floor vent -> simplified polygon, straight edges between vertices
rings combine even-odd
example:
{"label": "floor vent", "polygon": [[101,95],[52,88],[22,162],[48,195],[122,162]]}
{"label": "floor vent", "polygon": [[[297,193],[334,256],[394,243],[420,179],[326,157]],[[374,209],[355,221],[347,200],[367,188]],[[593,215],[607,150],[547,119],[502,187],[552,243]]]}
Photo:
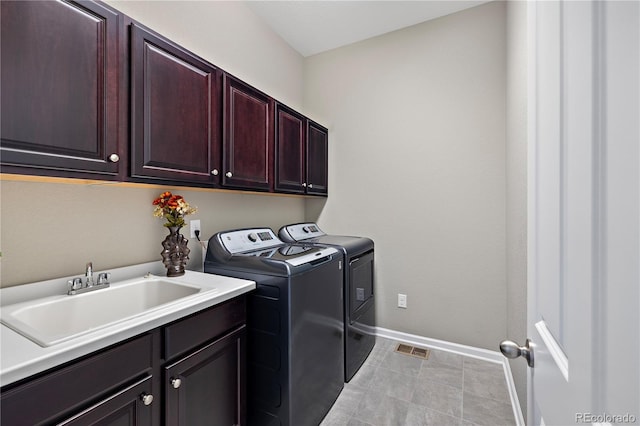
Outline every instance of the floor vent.
{"label": "floor vent", "polygon": [[430,351],[431,350],[412,346],[405,344],[399,343],[395,351],[399,353],[416,357],[422,359],[427,360],[429,357]]}

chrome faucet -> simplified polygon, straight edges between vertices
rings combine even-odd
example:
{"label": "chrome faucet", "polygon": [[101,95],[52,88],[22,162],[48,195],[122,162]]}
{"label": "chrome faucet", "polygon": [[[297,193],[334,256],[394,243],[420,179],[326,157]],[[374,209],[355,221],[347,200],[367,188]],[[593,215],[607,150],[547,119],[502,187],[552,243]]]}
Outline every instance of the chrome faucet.
{"label": "chrome faucet", "polygon": [[92,262],[88,262],[86,265],[85,277],[86,279],[84,287],[92,287],[94,286],[93,275],[92,266]]}
{"label": "chrome faucet", "polygon": [[79,294],[90,291],[109,287],[110,285],[109,281],[111,273],[103,272],[98,274],[97,282],[94,281],[93,274],[93,269],[92,262],[87,262],[86,267],[84,281],[79,276],[68,281],[69,288],[67,294],[72,295]]}

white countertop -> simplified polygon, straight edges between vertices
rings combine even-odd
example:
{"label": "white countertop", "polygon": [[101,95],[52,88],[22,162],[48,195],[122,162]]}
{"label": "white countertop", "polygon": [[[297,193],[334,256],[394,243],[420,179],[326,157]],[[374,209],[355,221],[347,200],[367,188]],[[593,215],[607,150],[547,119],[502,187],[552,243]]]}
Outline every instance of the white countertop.
{"label": "white countertop", "polygon": [[[111,270],[111,281],[115,282],[143,276],[149,272],[170,281],[176,280],[206,288],[216,287],[217,291],[204,298],[187,298],[181,303],[172,303],[168,309],[162,309],[121,322],[116,326],[107,327],[49,347],[43,347],[0,323],[0,387],[64,363],[140,334],[204,309],[211,307],[255,289],[255,282],[251,281],[192,271],[186,271],[185,275],[174,279],[163,277],[165,270],[161,262],[152,262],[145,264]],[[72,276],[58,279],[0,289],[0,307],[33,299],[59,294],[66,294],[68,281]]]}

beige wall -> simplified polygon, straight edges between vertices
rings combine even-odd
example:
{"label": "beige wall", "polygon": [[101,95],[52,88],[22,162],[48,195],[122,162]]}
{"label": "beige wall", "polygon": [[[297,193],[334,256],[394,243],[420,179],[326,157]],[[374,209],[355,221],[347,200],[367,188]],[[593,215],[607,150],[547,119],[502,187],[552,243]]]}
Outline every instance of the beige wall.
{"label": "beige wall", "polygon": [[[496,350],[500,341],[505,338],[507,309],[505,223],[506,206],[505,99],[506,95],[505,4],[491,3],[308,58],[305,63],[305,108],[330,128],[330,196],[326,202],[312,201],[307,204],[307,219],[316,219],[327,232],[370,236],[376,241],[377,310],[379,326],[429,337]],[[397,293],[408,294],[408,309],[397,309]]]}
{"label": "beige wall", "polygon": [[[506,147],[507,159],[507,311],[507,338],[523,344],[527,337],[527,302],[526,298],[527,270],[527,53],[527,2],[512,0],[507,2],[507,143]],[[526,387],[527,365],[521,358],[510,362],[522,410],[526,413],[527,401]]]}
{"label": "beige wall", "polygon": [[[92,261],[95,269],[100,270],[160,260],[161,242],[168,232],[162,225],[165,221],[152,217],[152,202],[163,190],[169,190],[184,196],[188,202],[198,207],[199,211],[186,219],[201,219],[203,240],[215,232],[235,228],[256,226],[279,227],[286,223],[302,220],[304,212],[303,200],[290,197],[201,191],[170,187],[154,188],[133,188],[110,184],[98,185],[56,184],[24,182],[2,182],[1,194],[2,208],[2,269],[1,274],[2,287],[81,273],[87,261]],[[189,269],[199,269],[202,252],[196,240],[189,241],[191,251]],[[187,237],[189,229],[184,227]]]}
{"label": "beige wall", "polygon": [[[161,242],[166,232],[161,220],[152,217],[152,200],[161,192],[161,188],[125,188],[115,185],[75,185],[2,181],[1,186],[1,286],[7,286],[81,273],[87,261],[92,260],[96,270],[123,266],[160,259]],[[302,89],[303,58],[267,27],[242,2],[169,2],[107,1],[111,5],[215,64],[295,108],[301,108],[303,96]],[[202,220],[202,235],[207,238],[216,231],[239,227],[266,226],[277,228],[284,224],[302,220],[304,216],[304,200],[299,198],[246,194],[204,192],[177,188],[177,192],[199,207],[199,213],[188,218]],[[192,256],[191,269],[201,253],[195,240],[191,240]]]}

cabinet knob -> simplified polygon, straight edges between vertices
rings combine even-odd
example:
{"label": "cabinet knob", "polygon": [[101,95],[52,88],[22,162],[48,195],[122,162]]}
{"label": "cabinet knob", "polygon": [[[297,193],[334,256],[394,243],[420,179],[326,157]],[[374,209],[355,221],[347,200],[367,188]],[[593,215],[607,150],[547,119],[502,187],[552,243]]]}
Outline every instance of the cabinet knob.
{"label": "cabinet knob", "polygon": [[311,189],[314,187],[312,186],[314,185],[310,184],[307,186]]}
{"label": "cabinet knob", "polygon": [[231,172],[227,172],[226,175],[226,177],[231,178],[233,176]]}
{"label": "cabinet knob", "polygon": [[302,186],[305,187],[308,185],[306,183],[302,183]]}
{"label": "cabinet knob", "polygon": [[113,153],[109,156],[109,160],[114,163],[117,163],[120,159],[119,155],[115,153]]}
{"label": "cabinet knob", "polygon": [[140,397],[141,400],[145,406],[149,406],[153,401],[153,395],[149,394],[142,394]]}
{"label": "cabinet knob", "polygon": [[172,378],[171,380],[171,384],[174,389],[176,389],[180,387],[181,385],[181,379],[179,378]]}
{"label": "cabinet knob", "polygon": [[217,176],[219,173],[218,169],[213,169],[211,172],[212,175]]}

